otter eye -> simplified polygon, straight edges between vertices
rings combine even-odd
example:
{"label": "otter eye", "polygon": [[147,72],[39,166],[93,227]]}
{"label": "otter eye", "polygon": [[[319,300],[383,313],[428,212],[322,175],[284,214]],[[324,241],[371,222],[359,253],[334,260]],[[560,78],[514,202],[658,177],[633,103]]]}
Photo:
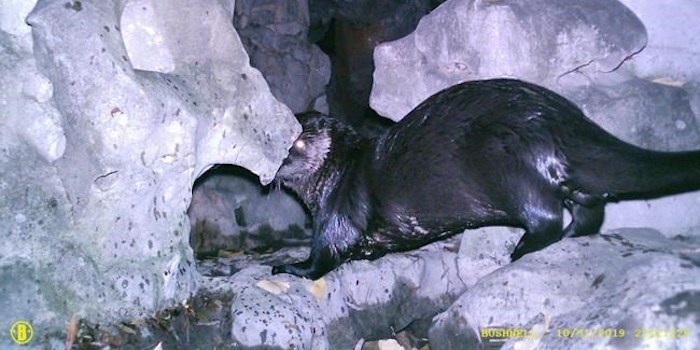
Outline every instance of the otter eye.
{"label": "otter eye", "polygon": [[301,150],[303,150],[305,148],[306,144],[303,140],[297,140],[296,142],[295,140],[294,147]]}

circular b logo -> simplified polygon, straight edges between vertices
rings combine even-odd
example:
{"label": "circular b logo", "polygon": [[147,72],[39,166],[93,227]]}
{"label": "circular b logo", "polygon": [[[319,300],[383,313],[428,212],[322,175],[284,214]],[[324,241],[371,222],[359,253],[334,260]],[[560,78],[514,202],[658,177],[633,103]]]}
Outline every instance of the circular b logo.
{"label": "circular b logo", "polygon": [[11,326],[10,333],[11,337],[15,343],[19,345],[23,345],[29,343],[33,337],[34,333],[33,329],[30,323],[26,321],[17,321]]}

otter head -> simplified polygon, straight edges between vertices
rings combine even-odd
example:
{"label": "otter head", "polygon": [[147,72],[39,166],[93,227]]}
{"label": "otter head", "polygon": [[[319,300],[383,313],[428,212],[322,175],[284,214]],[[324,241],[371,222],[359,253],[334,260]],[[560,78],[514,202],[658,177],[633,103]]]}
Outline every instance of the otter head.
{"label": "otter head", "polygon": [[356,148],[363,144],[365,140],[352,128],[333,118],[318,112],[307,112],[297,115],[303,129],[301,134],[295,141],[289,151],[289,155],[284,160],[276,175],[275,181],[280,182],[297,193],[308,206],[316,206],[321,192],[329,189],[337,174],[345,164]]}
{"label": "otter head", "polygon": [[328,158],[331,151],[332,141],[332,136],[331,121],[329,117],[317,112],[308,112],[296,116],[303,126],[303,131],[294,142],[276,175],[276,180],[281,182],[286,186],[298,192],[313,179],[318,177],[318,173],[322,169]]}

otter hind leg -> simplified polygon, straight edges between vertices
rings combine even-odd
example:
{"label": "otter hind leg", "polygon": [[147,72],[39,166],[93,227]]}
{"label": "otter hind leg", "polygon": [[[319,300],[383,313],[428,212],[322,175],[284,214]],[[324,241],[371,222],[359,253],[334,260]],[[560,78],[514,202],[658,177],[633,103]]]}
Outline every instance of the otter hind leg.
{"label": "otter hind leg", "polygon": [[511,260],[514,261],[529,253],[542,249],[562,239],[563,235],[562,227],[563,223],[562,206],[560,200],[555,197],[551,197],[547,205],[541,205],[534,207],[530,207],[524,211],[524,227],[526,231],[519,241],[511,255]]}
{"label": "otter hind leg", "polygon": [[604,203],[601,201],[596,202],[586,206],[567,199],[565,202],[566,207],[571,212],[572,220],[568,226],[564,229],[564,237],[576,237],[594,234],[599,232],[599,231],[604,219]]}

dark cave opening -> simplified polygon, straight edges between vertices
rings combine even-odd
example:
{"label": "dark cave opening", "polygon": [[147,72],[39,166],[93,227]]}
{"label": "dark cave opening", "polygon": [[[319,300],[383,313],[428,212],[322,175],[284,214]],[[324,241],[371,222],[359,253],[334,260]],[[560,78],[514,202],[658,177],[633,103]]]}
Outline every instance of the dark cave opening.
{"label": "dark cave opening", "polygon": [[273,252],[284,247],[306,246],[309,242],[310,230],[310,219],[304,208],[293,194],[273,184],[261,186],[256,175],[241,167],[230,165],[218,165],[207,171],[195,181],[191,205],[188,210],[191,225],[190,244],[197,258],[201,259],[239,254],[251,254],[255,255]]}

